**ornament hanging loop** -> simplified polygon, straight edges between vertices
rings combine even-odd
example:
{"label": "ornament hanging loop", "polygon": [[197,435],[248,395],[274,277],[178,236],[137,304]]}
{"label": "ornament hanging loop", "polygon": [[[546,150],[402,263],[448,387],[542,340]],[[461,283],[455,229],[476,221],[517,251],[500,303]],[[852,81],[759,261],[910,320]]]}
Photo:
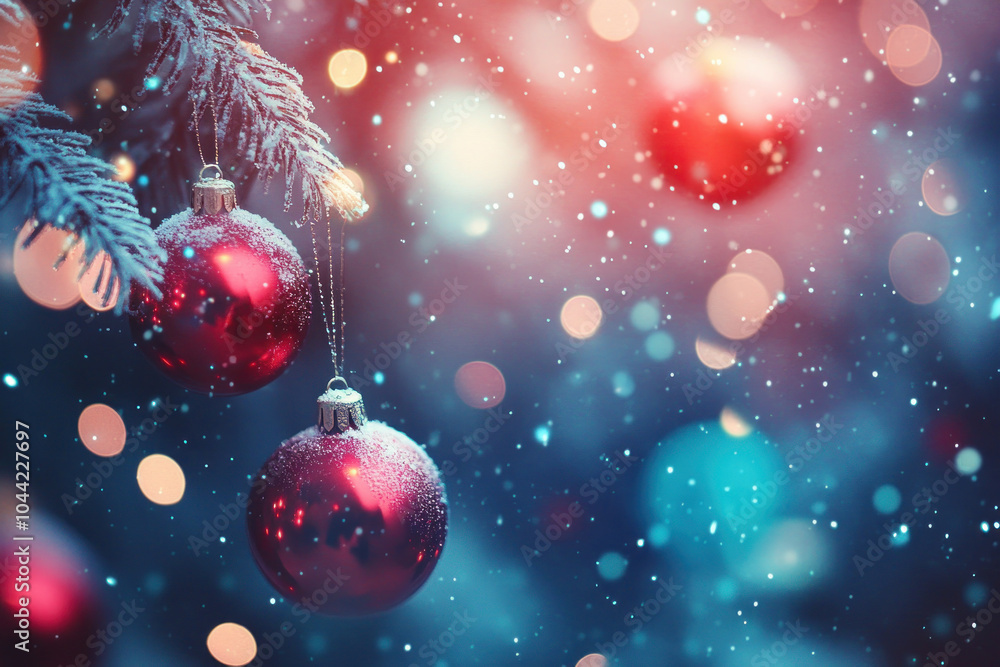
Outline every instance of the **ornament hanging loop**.
{"label": "ornament hanging loop", "polygon": [[214,179],[221,179],[223,176],[223,172],[220,166],[214,163],[211,163],[204,166],[199,173],[199,178],[202,180],[206,180],[204,175],[206,170],[210,169],[214,169],[218,172]]}
{"label": "ornament hanging loop", "polygon": [[[318,427],[324,434],[335,435],[353,429],[361,428],[367,422],[367,418],[361,394],[348,386],[346,379],[337,375],[328,382],[326,391],[317,398],[318,412]],[[343,388],[332,388],[337,381],[343,384]]]}
{"label": "ornament hanging loop", "polygon": [[331,379],[328,383],[326,389],[330,391],[334,383],[339,382],[343,384],[343,389],[349,389],[348,383],[344,377],[338,375]]}

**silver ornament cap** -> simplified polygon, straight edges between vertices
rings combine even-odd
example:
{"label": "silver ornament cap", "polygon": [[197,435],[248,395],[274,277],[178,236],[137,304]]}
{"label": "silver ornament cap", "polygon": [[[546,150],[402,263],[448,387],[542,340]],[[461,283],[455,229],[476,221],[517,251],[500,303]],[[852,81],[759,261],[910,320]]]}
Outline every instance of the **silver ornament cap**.
{"label": "silver ornament cap", "polygon": [[[337,376],[328,383],[326,391],[317,398],[318,410],[318,427],[324,433],[332,435],[359,428],[367,422],[367,418],[361,394],[348,386],[347,382],[343,377]],[[333,384],[338,382],[342,383],[344,388],[334,388]]]}
{"label": "silver ornament cap", "polygon": [[[218,214],[223,208],[230,213],[236,207],[235,186],[233,182],[222,178],[222,172],[218,165],[211,164],[205,166],[201,172],[199,181],[193,185],[192,202],[192,207],[196,214],[202,211],[206,214]],[[218,171],[218,176],[205,179],[204,172],[212,167]]]}

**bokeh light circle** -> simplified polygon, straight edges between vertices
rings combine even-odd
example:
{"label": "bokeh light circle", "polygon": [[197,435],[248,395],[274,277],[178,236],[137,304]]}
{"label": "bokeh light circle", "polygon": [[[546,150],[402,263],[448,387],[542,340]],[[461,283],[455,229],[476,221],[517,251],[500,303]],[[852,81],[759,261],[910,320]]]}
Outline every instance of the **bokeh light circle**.
{"label": "bokeh light circle", "polygon": [[504,398],[506,389],[504,376],[500,370],[494,365],[484,361],[473,361],[465,364],[459,368],[455,375],[454,382],[456,391],[463,402],[471,407],[479,409],[488,409],[499,405]]}
{"label": "bokeh light circle", "polygon": [[962,173],[957,163],[948,157],[935,162],[928,166],[923,175],[921,185],[921,191],[925,202],[929,208],[937,214],[943,216],[950,216],[960,212],[964,208],[969,196]]}
{"label": "bokeh light circle", "polygon": [[670,539],[670,531],[668,527],[661,523],[655,523],[650,526],[647,532],[647,536],[651,544],[655,547],[662,547],[668,543]]}
{"label": "bokeh light circle", "polygon": [[725,432],[732,437],[740,438],[745,437],[753,432],[753,427],[734,410],[727,405],[720,414],[720,424]]}
{"label": "bokeh light circle", "polygon": [[183,497],[186,486],[185,476],[180,466],[171,458],[165,455],[153,454],[144,458],[138,466],[137,479],[140,489],[145,497],[154,503],[161,505],[172,505],[180,501]]}
{"label": "bokeh light circle", "polygon": [[898,510],[901,504],[902,497],[898,488],[890,484],[886,484],[879,487],[873,494],[873,507],[881,514],[892,514]]}
{"label": "bokeh light circle", "polygon": [[695,349],[697,357],[702,364],[714,370],[722,370],[733,366],[737,360],[736,355],[725,345],[719,342],[709,340],[700,336],[695,340]]}
{"label": "bokeh light circle", "polygon": [[775,523],[755,537],[750,555],[742,564],[741,571],[744,581],[769,590],[802,590],[818,586],[830,569],[832,550],[826,535],[808,521],[801,519],[789,519]]}
{"label": "bokeh light circle", "polygon": [[644,345],[645,350],[648,356],[654,361],[664,361],[670,358],[673,354],[675,350],[675,343],[670,334],[664,331],[655,331],[647,336]]}
{"label": "bokeh light circle", "polygon": [[82,411],[78,419],[78,434],[82,444],[90,451],[98,456],[109,457],[115,456],[123,450],[127,436],[127,432],[124,422],[118,413],[108,405],[97,403],[89,406]]}
{"label": "bokeh light circle", "polygon": [[126,182],[131,182],[135,177],[137,172],[137,168],[133,159],[127,153],[121,152],[112,157],[111,163],[115,170],[112,179],[117,181]]}
{"label": "bokeh light circle", "polygon": [[862,0],[859,12],[859,28],[869,51],[880,60],[884,60],[887,42],[892,31],[901,25],[912,25],[930,31],[930,23],[923,9],[913,0],[901,3],[897,0]]}
{"label": "bokeh light circle", "polygon": [[615,395],[621,398],[627,398],[634,394],[636,386],[635,382],[631,375],[626,371],[618,371],[612,375],[611,383],[612,381],[612,388]]}
{"label": "bokeh light circle", "polygon": [[955,466],[961,474],[968,476],[978,472],[982,464],[982,457],[977,449],[970,447],[964,447],[957,455],[955,459]]}
{"label": "bokeh light circle", "polygon": [[227,622],[217,626],[209,633],[206,643],[210,654],[219,662],[230,667],[241,667],[251,662],[256,655],[257,651],[256,641],[248,629],[241,625],[235,623]]}
{"label": "bokeh light circle", "polygon": [[894,244],[889,256],[889,270],[893,286],[902,297],[913,303],[921,305],[933,302],[945,293],[950,280],[950,261],[944,249],[936,239],[924,232],[912,232],[904,235]]}
{"label": "bokeh light circle", "polygon": [[[496,94],[490,94],[484,86],[449,84],[442,78],[442,88],[414,107],[420,110],[410,118],[400,138],[403,154],[391,179],[396,183],[410,182],[411,174],[415,171],[421,175],[415,185],[428,193],[470,203],[507,193],[524,173],[534,153],[529,142],[524,142],[520,129],[531,122],[517,110],[504,105]],[[439,222],[447,221],[457,227],[466,216],[466,212],[439,215]],[[541,189],[530,197],[532,202],[542,201],[542,209],[546,208],[547,191]],[[454,109],[460,123],[442,123],[442,112],[450,119]],[[448,230],[443,238],[457,237],[447,225],[441,231]],[[535,215],[531,207],[528,215]]]}
{"label": "bokeh light circle", "polygon": [[597,569],[600,576],[607,581],[615,581],[621,579],[625,574],[628,565],[628,561],[622,554],[613,551],[604,553],[597,561]]}
{"label": "bokeh light circle", "polygon": [[594,298],[585,295],[573,296],[565,302],[560,313],[560,322],[565,332],[575,338],[582,340],[590,338],[596,334],[603,320],[603,313],[599,304]]}
{"label": "bokeh light circle", "polygon": [[892,31],[886,45],[886,59],[893,74],[898,80],[912,87],[924,86],[934,80],[940,72],[943,62],[943,54],[939,43],[928,30],[912,25],[902,25]]}
{"label": "bokeh light circle", "polygon": [[712,286],[707,299],[707,308],[709,320],[717,332],[726,338],[737,340],[748,338],[759,330],[772,304],[772,299],[766,287],[756,278],[747,274],[734,272],[725,274]]}
{"label": "bokeh light circle", "polygon": [[[724,430],[718,418],[707,421],[688,423],[673,431],[658,442],[644,464],[644,505],[650,525],[661,524],[668,530],[660,539],[666,539],[679,557],[703,563],[722,557],[734,573],[738,572],[749,556],[759,532],[769,527],[781,511],[780,507],[788,498],[788,491],[775,482],[775,476],[784,466],[778,447],[759,429],[741,437],[735,437]],[[741,511],[746,512],[744,501],[756,510],[746,521],[741,520]],[[651,527],[649,535],[653,545],[653,531]]]}
{"label": "bokeh light circle", "polygon": [[933,38],[928,31],[917,26],[905,24],[897,27],[890,33],[887,41],[885,56],[888,63],[891,67],[908,68],[913,67],[921,63],[928,56]]}
{"label": "bokeh light circle", "polygon": [[354,88],[363,81],[367,73],[367,60],[363,53],[355,49],[344,49],[335,53],[329,61],[328,70],[329,77],[336,87],[343,89]]}
{"label": "bokeh light circle", "polygon": [[26,296],[36,303],[55,310],[66,309],[76,304],[81,298],[78,283],[83,248],[81,242],[71,247],[65,261],[56,269],[52,268],[62,252],[68,249],[76,239],[73,234],[47,226],[34,240],[28,248],[22,248],[23,244],[38,223],[30,219],[22,228],[15,243],[13,263],[16,280]]}
{"label": "bokeh light circle", "polygon": [[354,187],[360,194],[365,195],[367,194],[364,179],[356,170],[346,167],[340,170],[342,174]]}
{"label": "bokeh light circle", "polygon": [[660,321],[661,317],[660,308],[658,304],[652,300],[642,300],[635,304],[630,313],[630,321],[633,327],[640,331],[652,331]]}
{"label": "bokeh light circle", "polygon": [[640,19],[638,9],[630,0],[593,0],[588,9],[588,21],[591,28],[598,36],[608,41],[616,42],[624,40],[633,35],[638,28]]}
{"label": "bokeh light circle", "polygon": [[106,78],[102,78],[92,82],[92,88],[94,100],[102,104],[109,102],[113,99],[117,92],[116,84],[110,79]]}
{"label": "bokeh light circle", "polygon": [[752,276],[761,282],[768,291],[773,301],[777,301],[785,286],[784,276],[779,264],[768,254],[759,250],[747,249],[734,257],[727,266],[727,273],[742,273]]}
{"label": "bokeh light circle", "polygon": [[575,667],[608,667],[608,660],[601,654],[589,654],[576,663]]}

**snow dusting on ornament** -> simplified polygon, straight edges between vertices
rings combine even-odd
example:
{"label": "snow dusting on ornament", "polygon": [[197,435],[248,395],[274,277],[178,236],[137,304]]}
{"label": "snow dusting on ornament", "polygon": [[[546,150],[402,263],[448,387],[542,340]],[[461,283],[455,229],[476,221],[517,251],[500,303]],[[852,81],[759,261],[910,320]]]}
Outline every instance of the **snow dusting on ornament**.
{"label": "snow dusting on ornament", "polygon": [[161,299],[156,299],[147,289],[137,288],[132,293],[130,325],[135,343],[153,364],[177,382],[192,390],[219,395],[241,394],[260,388],[275,379],[291,364],[305,338],[311,310],[308,276],[303,262],[288,238],[267,220],[240,209],[200,215],[189,209],[165,221],[156,231],[158,242],[168,252]]}
{"label": "snow dusting on ornament", "polygon": [[289,600],[330,615],[358,616],[385,611],[410,598],[428,579],[442,552],[447,530],[447,508],[444,488],[436,467],[427,454],[407,436],[381,422],[373,421],[331,436],[312,426],[280,445],[255,478],[247,512],[251,549],[258,564],[270,583]]}

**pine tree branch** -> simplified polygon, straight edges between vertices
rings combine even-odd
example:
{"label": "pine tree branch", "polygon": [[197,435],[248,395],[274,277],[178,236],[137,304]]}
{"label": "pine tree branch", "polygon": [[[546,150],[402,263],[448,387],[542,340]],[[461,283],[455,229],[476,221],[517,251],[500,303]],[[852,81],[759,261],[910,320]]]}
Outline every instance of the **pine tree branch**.
{"label": "pine tree branch", "polygon": [[[126,183],[111,180],[105,176],[113,170],[110,165],[86,153],[91,138],[77,132],[43,127],[43,123],[70,121],[69,116],[45,102],[39,94],[30,91],[38,84],[32,75],[21,72],[16,49],[4,45],[0,50],[0,193],[0,207],[6,204],[23,188],[29,193],[29,215],[41,223],[23,242],[26,248],[46,226],[65,230],[77,236],[75,243],[84,243],[84,270],[104,251],[110,259],[112,276],[117,278],[121,287],[115,306],[116,312],[121,313],[133,282],[159,294],[157,284],[162,278],[162,262],[165,258],[146,219],[138,211],[133,193]],[[0,0],[0,20],[16,14],[8,12],[9,0]],[[109,280],[101,295],[105,303],[109,302],[115,281]],[[57,266],[64,261],[69,248],[56,261]]]}
{"label": "pine tree branch", "polygon": [[331,137],[308,118],[314,107],[301,88],[302,77],[292,68],[272,57],[257,45],[244,39],[253,32],[233,24],[231,16],[246,23],[253,13],[270,13],[266,0],[120,0],[102,35],[118,30],[134,11],[137,17],[133,35],[137,50],[150,23],[158,26],[159,43],[148,68],[149,77],[162,72],[164,92],[168,92],[186,76],[190,79],[189,95],[194,106],[193,132],[214,101],[219,118],[220,134],[235,138],[243,159],[257,167],[266,184],[282,170],[286,178],[285,210],[291,209],[296,189],[303,197],[303,220],[327,219],[334,208],[344,220],[358,219],[369,209],[367,204],[345,175],[342,162],[325,148]]}

